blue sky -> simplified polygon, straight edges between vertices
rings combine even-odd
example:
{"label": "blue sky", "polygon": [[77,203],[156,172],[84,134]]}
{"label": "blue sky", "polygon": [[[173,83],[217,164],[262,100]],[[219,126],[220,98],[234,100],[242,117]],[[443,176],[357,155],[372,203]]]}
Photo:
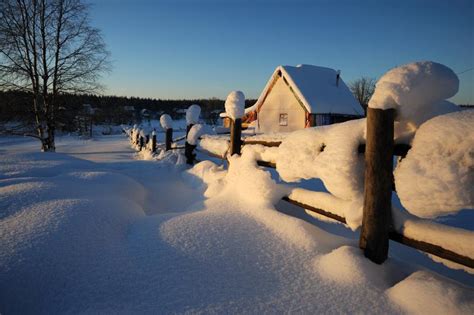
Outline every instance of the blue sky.
{"label": "blue sky", "polygon": [[[103,78],[107,87],[106,94],[173,99],[218,97],[223,98],[232,90],[241,89],[248,98],[257,98],[275,67],[281,64],[294,65],[306,63],[340,69],[344,80],[348,82],[362,76],[379,77],[392,67],[417,60],[433,60],[447,65],[458,73],[474,67],[474,1],[399,0],[395,1],[295,1],[245,0],[241,1],[141,0],[93,0],[91,11],[92,24],[101,29],[112,56],[113,70]],[[452,99],[458,103],[474,103],[474,69],[459,75],[461,82],[459,94]]]}

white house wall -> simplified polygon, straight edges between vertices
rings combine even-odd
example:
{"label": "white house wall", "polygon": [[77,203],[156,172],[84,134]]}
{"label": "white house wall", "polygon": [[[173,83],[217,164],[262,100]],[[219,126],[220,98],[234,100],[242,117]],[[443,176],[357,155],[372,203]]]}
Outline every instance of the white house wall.
{"label": "white house wall", "polygon": [[[288,132],[304,128],[305,126],[305,111],[299,103],[291,91],[282,78],[279,78],[265,100],[258,115],[259,126],[259,130],[264,133],[275,132]],[[280,114],[288,114],[288,126],[280,126]]]}

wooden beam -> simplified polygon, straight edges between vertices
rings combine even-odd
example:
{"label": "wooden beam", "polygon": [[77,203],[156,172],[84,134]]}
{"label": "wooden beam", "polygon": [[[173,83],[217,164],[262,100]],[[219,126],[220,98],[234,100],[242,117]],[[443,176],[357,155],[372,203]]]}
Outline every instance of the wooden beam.
{"label": "wooden beam", "polygon": [[257,165],[264,167],[275,168],[276,168],[276,164],[272,162],[267,161],[263,161],[259,160],[257,161]]}
{"label": "wooden beam", "polygon": [[468,257],[461,255],[437,245],[428,243],[427,242],[415,240],[407,237],[395,231],[391,231],[389,235],[391,240],[395,241],[402,244],[442,258],[474,269],[474,258]]}
{"label": "wooden beam", "polygon": [[346,220],[345,218],[327,211],[322,209],[311,206],[291,199],[288,197],[284,197],[281,199],[292,204],[300,207],[305,209],[319,214],[335,220],[344,224],[346,224]]}

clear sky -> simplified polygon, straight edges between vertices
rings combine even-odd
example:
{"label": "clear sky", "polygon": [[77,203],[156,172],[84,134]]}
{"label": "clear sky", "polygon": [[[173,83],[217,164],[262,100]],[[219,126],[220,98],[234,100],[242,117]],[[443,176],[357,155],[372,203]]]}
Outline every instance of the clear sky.
{"label": "clear sky", "polygon": [[[313,64],[341,70],[343,79],[348,82],[362,76],[379,77],[392,67],[414,61],[431,60],[446,64],[458,73],[474,67],[474,0],[433,0],[353,1],[337,0],[333,1],[209,0],[90,0],[92,24],[101,29],[112,56],[113,70],[103,78],[107,87],[106,94],[173,99],[218,97],[223,98],[232,90],[242,90],[248,98],[257,98],[276,66],[281,65]],[[459,93],[452,99],[458,103],[474,103],[474,69],[459,75],[461,83]]]}

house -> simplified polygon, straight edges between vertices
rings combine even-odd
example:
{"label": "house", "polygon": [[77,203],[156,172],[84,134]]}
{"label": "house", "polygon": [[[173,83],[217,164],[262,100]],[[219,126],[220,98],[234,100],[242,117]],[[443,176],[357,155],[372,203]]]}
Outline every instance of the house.
{"label": "house", "polygon": [[363,110],[340,76],[340,72],[330,68],[308,65],[300,65],[296,66],[278,66],[271,77],[257,101],[253,106],[246,109],[246,113],[242,123],[255,125],[256,131],[265,133],[272,132],[288,132],[308,127],[332,124],[358,118],[363,116]]}

